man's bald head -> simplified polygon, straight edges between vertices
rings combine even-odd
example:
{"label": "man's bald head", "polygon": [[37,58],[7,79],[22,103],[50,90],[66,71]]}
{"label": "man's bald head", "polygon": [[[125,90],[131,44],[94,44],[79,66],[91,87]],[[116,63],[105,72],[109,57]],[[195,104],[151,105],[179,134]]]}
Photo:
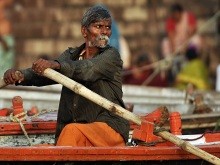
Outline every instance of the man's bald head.
{"label": "man's bald head", "polygon": [[101,20],[111,19],[111,16],[108,10],[104,7],[100,5],[96,5],[90,8],[85,12],[81,21],[82,28],[83,27],[89,27],[90,24]]}

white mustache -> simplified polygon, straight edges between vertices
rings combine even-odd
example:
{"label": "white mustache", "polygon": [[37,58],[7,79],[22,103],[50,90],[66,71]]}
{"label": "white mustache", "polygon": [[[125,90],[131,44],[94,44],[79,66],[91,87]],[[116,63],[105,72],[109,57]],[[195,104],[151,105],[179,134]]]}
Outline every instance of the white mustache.
{"label": "white mustache", "polygon": [[109,38],[109,37],[105,35],[100,35],[102,36],[98,36],[97,39],[98,40],[107,40],[108,42]]}
{"label": "white mustache", "polygon": [[[97,36],[95,40],[95,42],[91,43],[92,42],[89,43],[91,47],[92,46],[96,46],[102,48],[106,47],[106,46],[109,42],[109,37],[106,35],[99,35],[101,36]],[[104,41],[104,45],[103,43],[100,43],[100,41]]]}

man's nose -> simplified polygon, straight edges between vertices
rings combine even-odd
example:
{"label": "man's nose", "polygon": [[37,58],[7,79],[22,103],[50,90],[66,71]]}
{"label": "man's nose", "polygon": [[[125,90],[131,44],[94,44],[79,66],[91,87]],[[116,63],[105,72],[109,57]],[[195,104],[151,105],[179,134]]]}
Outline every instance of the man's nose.
{"label": "man's nose", "polygon": [[109,33],[109,29],[107,27],[103,27],[101,30],[101,34],[103,35],[107,35]]}

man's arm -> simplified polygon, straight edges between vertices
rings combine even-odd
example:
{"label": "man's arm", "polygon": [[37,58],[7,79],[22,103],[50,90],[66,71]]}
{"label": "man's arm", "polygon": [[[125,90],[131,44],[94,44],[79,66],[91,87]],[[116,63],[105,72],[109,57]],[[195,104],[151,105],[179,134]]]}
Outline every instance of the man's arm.
{"label": "man's arm", "polygon": [[85,81],[95,81],[99,79],[113,79],[115,74],[118,70],[122,68],[122,62],[120,58],[120,56],[118,52],[115,48],[109,48],[102,53],[91,59],[79,60],[78,61],[66,60],[57,59],[57,63],[58,61],[60,65],[60,73],[64,74],[66,76],[76,80]]}
{"label": "man's arm", "polygon": [[57,84],[57,83],[52,80],[49,79],[43,76],[37,74],[31,69],[33,68],[27,68],[29,69],[21,70],[21,72],[24,76],[24,80],[22,82],[18,83],[16,83],[16,85],[31,86],[43,86]]}

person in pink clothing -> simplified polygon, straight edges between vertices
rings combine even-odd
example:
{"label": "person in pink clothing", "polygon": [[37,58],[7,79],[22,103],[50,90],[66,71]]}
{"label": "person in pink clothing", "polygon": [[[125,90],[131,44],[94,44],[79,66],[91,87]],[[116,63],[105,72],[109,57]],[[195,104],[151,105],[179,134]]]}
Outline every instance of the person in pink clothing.
{"label": "person in pink clothing", "polygon": [[200,37],[197,35],[195,35],[197,28],[197,23],[195,15],[191,12],[185,11],[181,5],[177,3],[172,5],[170,11],[170,16],[166,19],[165,26],[166,32],[168,37],[164,39],[162,45],[162,53],[164,57],[168,57],[172,55],[172,54],[176,54],[180,53],[180,54],[184,53],[184,52],[188,45],[197,47],[198,50],[201,44],[200,41]]}

